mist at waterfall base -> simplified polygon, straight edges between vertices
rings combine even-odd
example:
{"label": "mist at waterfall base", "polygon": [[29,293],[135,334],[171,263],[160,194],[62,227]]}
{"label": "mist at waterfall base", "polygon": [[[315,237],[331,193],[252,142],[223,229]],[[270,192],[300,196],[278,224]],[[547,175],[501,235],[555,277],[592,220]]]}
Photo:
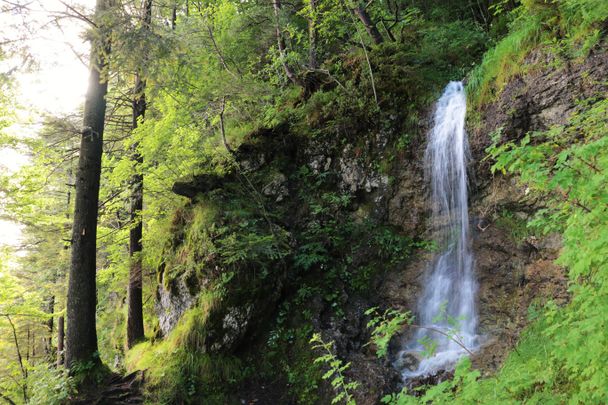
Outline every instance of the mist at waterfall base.
{"label": "mist at waterfall base", "polygon": [[[473,272],[474,261],[470,245],[468,205],[467,196],[467,164],[470,158],[467,135],[465,129],[466,99],[463,82],[450,82],[436,105],[433,124],[425,154],[425,164],[431,188],[432,223],[433,236],[438,248],[434,259],[427,270],[424,287],[424,293],[419,300],[416,321],[419,326],[414,336],[399,355],[416,353],[420,360],[416,368],[402,370],[403,379],[428,375],[453,367],[459,358],[467,354],[467,350],[475,350],[478,338],[476,334],[477,318],[475,305],[476,283]],[[426,345],[431,343],[436,346],[431,357],[421,357]]]}

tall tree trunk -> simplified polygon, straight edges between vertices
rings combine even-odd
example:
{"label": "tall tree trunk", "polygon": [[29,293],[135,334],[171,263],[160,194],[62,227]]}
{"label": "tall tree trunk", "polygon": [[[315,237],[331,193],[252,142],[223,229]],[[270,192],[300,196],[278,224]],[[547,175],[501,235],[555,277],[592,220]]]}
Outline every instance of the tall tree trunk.
{"label": "tall tree trunk", "polygon": [[371,18],[365,9],[365,8],[359,5],[353,10],[354,13],[359,19],[363,24],[366,30],[372,39],[373,43],[377,45],[383,42],[383,38],[376,26],[372,21]]}
{"label": "tall tree trunk", "polygon": [[[129,246],[130,266],[128,293],[127,338],[127,347],[131,348],[136,342],[144,338],[143,311],[142,288],[143,284],[142,269],[142,260],[141,256],[143,228],[141,216],[143,205],[143,174],[139,172],[144,159],[138,151],[138,146],[136,142],[133,146],[133,158],[136,173],[132,178],[132,189],[130,213],[130,217],[133,224],[130,230]],[[134,98],[132,106],[132,129],[136,130],[139,120],[144,118],[147,106],[145,96],[146,83],[139,72],[135,79]],[[149,30],[152,16],[152,0],[144,0],[142,21],[144,29]]]}
{"label": "tall tree trunk", "polygon": [[[72,246],[67,299],[67,342],[65,364],[70,368],[75,362],[92,360],[97,350],[96,317],[96,242],[99,193],[105,113],[106,109],[107,79],[106,71],[109,51],[109,32],[100,24],[91,46],[89,85],[86,97],[84,110],[83,127],[77,173],[74,218],[72,233]],[[95,12],[97,21],[101,20],[100,15],[108,10],[110,0],[97,0]]]}
{"label": "tall tree trunk", "polygon": [[64,316],[59,316],[57,322],[57,368],[61,367],[64,363]]}

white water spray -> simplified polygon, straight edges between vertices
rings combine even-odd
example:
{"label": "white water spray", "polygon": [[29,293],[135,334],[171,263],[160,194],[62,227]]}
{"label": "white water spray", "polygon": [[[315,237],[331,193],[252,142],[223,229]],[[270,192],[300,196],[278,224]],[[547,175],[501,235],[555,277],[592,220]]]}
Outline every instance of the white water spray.
{"label": "white water spray", "polygon": [[469,350],[475,349],[477,344],[476,326],[477,320],[475,304],[476,284],[473,273],[473,257],[470,246],[466,167],[469,159],[469,148],[465,129],[466,99],[462,82],[450,82],[436,105],[433,128],[430,134],[425,156],[425,161],[431,186],[432,224],[438,248],[438,252],[427,272],[424,293],[418,304],[418,322],[421,327],[401,354],[424,351],[423,341],[434,342],[436,346],[433,356],[421,359],[416,369],[407,369],[403,371],[404,378],[426,375],[451,367]]}

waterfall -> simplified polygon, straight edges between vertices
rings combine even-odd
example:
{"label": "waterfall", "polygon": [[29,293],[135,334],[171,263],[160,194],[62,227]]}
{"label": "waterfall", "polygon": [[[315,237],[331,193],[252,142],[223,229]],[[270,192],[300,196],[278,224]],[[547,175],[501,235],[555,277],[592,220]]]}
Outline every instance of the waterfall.
{"label": "waterfall", "polygon": [[[465,130],[466,98],[462,82],[450,82],[436,105],[433,127],[429,134],[428,145],[425,154],[425,164],[431,188],[432,228],[437,246],[437,252],[426,273],[424,293],[419,301],[416,322],[420,327],[400,355],[408,354],[417,358],[410,368],[402,371],[404,378],[426,375],[453,366],[458,359],[467,353],[464,347],[472,351],[477,345],[476,325],[477,321],[475,304],[476,284],[473,272],[473,256],[471,251],[467,194],[467,164],[470,158],[467,135]],[[433,356],[425,358],[419,355],[426,348],[421,342],[436,344]],[[445,336],[437,331],[444,332],[451,336]]]}

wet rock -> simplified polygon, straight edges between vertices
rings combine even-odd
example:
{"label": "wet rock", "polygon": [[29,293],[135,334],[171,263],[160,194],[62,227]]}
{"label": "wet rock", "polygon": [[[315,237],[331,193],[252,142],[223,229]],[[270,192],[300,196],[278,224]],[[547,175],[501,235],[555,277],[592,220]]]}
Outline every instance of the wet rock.
{"label": "wet rock", "polygon": [[[597,48],[581,63],[567,63],[564,68],[555,69],[555,57],[542,50],[533,51],[526,59],[525,63],[536,66],[526,74],[513,79],[507,84],[496,101],[482,107],[481,126],[470,132],[471,149],[476,160],[484,156],[485,150],[491,143],[490,134],[500,129],[502,142],[520,139],[529,131],[545,130],[553,125],[565,123],[571,113],[576,110],[578,101],[599,94],[606,94],[608,86],[604,78],[608,76],[608,44],[604,43],[601,47]],[[487,171],[491,161],[477,166]],[[487,179],[487,174],[481,173]]]}
{"label": "wet rock", "polygon": [[164,336],[168,335],[177,324],[184,312],[193,306],[196,302],[197,295],[192,293],[185,280],[180,277],[172,282],[169,288],[165,288],[161,281],[157,289],[155,309],[159,320],[159,325],[163,335]]}
{"label": "wet rock", "polygon": [[223,338],[220,345],[219,341],[213,345],[212,350],[219,351],[223,348],[229,348],[234,347],[237,342],[244,337],[247,330],[252,312],[252,307],[248,305],[243,307],[229,307],[222,320]]}
{"label": "wet rock", "polygon": [[404,351],[399,353],[393,364],[397,370],[402,370],[415,371],[418,367],[423,358],[419,352],[409,351]]}
{"label": "wet rock", "polygon": [[265,165],[266,161],[266,157],[262,154],[257,154],[259,155],[248,156],[248,158],[241,161],[240,164],[242,170],[248,172],[252,172],[258,170]]}
{"label": "wet rock", "polygon": [[407,381],[406,387],[408,388],[409,394],[418,397],[422,396],[426,391],[425,387],[430,387],[438,384],[442,382],[453,378],[454,374],[453,370],[441,370],[431,375],[427,375],[413,378]]}
{"label": "wet rock", "polygon": [[346,371],[346,377],[351,381],[356,381],[360,384],[354,394],[357,405],[377,405],[380,398],[388,394],[398,391],[401,380],[400,374],[393,368],[385,365],[376,358],[359,353],[353,353],[347,359],[351,364],[350,368]]}
{"label": "wet rock", "polygon": [[342,156],[338,161],[342,183],[342,188],[353,193],[359,190],[363,190],[369,193],[373,190],[385,188],[388,184],[388,177],[378,173],[367,164],[361,161],[357,155],[361,152],[356,152],[349,144],[343,151]]}
{"label": "wet rock", "polygon": [[402,170],[398,179],[394,194],[388,202],[388,217],[389,223],[400,227],[407,233],[413,235],[417,233],[423,228],[428,214],[428,209],[425,197],[425,188],[421,173],[411,169],[409,170]]}
{"label": "wet rock", "polygon": [[328,171],[331,166],[332,158],[324,155],[313,155],[307,163],[308,167],[312,170],[314,174],[318,174],[325,171]]}
{"label": "wet rock", "polygon": [[540,252],[544,258],[554,259],[558,257],[561,249],[563,245],[562,236],[556,233],[553,233],[540,238],[534,237],[529,237],[526,241],[533,246],[536,250]]}

